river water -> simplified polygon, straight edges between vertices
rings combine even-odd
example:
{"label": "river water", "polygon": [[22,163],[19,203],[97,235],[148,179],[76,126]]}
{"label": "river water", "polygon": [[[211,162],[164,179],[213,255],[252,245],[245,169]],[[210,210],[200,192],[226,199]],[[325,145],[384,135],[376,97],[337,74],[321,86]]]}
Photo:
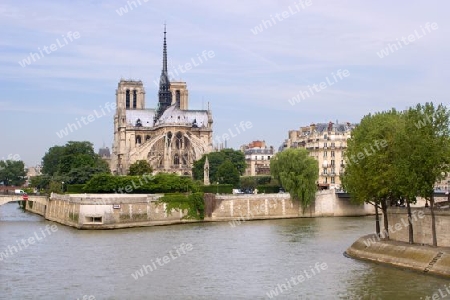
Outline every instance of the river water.
{"label": "river water", "polygon": [[357,238],[374,230],[374,217],[352,218],[328,218],[252,221],[231,226],[228,222],[180,225],[97,231],[81,231],[60,225],[19,209],[16,202],[0,206],[0,299],[241,299],[422,299],[450,286],[450,280],[343,257],[343,253]]}

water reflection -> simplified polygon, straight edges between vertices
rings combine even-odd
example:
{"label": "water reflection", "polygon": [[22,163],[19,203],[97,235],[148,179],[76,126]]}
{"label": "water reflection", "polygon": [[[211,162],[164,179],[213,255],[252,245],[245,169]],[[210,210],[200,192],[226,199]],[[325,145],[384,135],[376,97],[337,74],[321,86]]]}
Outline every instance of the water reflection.
{"label": "water reflection", "polygon": [[[374,225],[373,218],[341,218],[295,219],[245,222],[235,227],[226,222],[220,223],[203,223],[168,226],[98,231],[81,231],[60,225],[55,234],[0,263],[0,281],[0,299],[76,299],[86,295],[93,295],[98,299],[268,299],[268,292],[287,282],[291,277],[300,275],[314,267],[316,263],[327,263],[327,269],[300,283],[283,290],[276,299],[415,299],[431,294],[449,282],[447,280],[346,258],[342,254],[352,242],[362,235],[373,232]],[[0,252],[22,238],[26,238],[39,228],[53,223],[17,209],[17,204],[0,205]],[[193,250],[136,279],[131,275],[158,258],[170,255],[170,251],[184,242],[193,245]]]}

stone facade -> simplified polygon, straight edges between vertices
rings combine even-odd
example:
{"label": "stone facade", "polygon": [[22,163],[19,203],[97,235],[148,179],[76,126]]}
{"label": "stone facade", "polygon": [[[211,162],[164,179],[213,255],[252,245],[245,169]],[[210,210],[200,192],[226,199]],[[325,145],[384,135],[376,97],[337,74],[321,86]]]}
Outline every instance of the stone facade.
{"label": "stone facade", "polygon": [[275,153],[273,147],[267,147],[264,141],[254,141],[246,145],[241,146],[241,151],[243,151],[245,156],[246,166],[244,175],[249,176],[266,175],[270,175],[270,160]]}
{"label": "stone facade", "polygon": [[145,109],[145,91],[142,81],[126,80],[120,80],[116,92],[116,112],[114,118],[114,142],[111,160],[111,169],[113,174],[127,174],[131,164],[139,160],[145,160],[149,162],[155,172],[167,172],[191,176],[193,163],[207,153],[212,152],[212,128],[213,120],[211,110],[188,110],[188,90],[185,82],[170,82],[167,73],[167,56],[166,39],[164,34],[163,68],[160,80],[160,88],[158,94],[158,109]]}
{"label": "stone facade", "polygon": [[304,148],[309,151],[310,155],[318,161],[319,167],[319,178],[317,183],[320,188],[325,189],[339,189],[341,185],[340,175],[344,172],[345,168],[344,153],[347,146],[347,139],[351,137],[351,132],[357,124],[345,123],[330,123],[322,123],[312,124],[308,126],[302,127],[298,130],[293,130],[289,131],[289,136],[280,148],[281,151],[288,148]]}

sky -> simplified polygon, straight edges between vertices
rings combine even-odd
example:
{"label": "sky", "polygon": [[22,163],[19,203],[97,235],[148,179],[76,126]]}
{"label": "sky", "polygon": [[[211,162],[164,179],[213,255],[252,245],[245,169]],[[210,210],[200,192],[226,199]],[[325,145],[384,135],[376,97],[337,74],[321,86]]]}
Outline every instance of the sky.
{"label": "sky", "polygon": [[[213,142],[222,141],[223,134],[233,133],[226,145],[235,149],[254,140],[265,140],[268,145],[278,148],[288,136],[288,132],[310,124],[332,121],[358,123],[364,115],[393,108],[401,109],[429,101],[449,105],[448,79],[450,74],[450,34],[448,14],[450,1],[438,1],[286,0],[237,1],[199,0],[192,1],[170,0],[164,1],[132,0],[51,1],[1,0],[0,5],[0,159],[19,158],[29,167],[38,164],[50,147],[72,141],[91,141],[96,151],[104,145],[112,148],[114,110],[109,108],[115,101],[115,90],[120,79],[142,80],[146,91],[146,108],[156,108],[157,102],[158,82],[162,66],[164,24],[167,23],[168,68],[175,80],[187,81],[190,109],[206,109],[209,105],[213,115]],[[78,124],[77,128],[68,129],[69,123]]]}

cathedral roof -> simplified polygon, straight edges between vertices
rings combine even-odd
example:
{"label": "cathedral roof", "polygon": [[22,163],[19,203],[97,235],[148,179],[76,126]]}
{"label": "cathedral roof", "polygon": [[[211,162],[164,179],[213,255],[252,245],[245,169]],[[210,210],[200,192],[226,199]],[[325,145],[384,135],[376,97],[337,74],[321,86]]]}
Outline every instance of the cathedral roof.
{"label": "cathedral roof", "polygon": [[[197,127],[204,127],[208,126],[208,110],[182,110],[178,108],[174,105],[173,105],[166,109],[160,118],[156,122],[155,126],[168,125],[181,125]],[[144,127],[153,127],[153,122],[156,111],[153,109],[145,109],[143,110],[126,110],[126,117],[127,125],[131,126],[135,126],[139,118],[143,128]],[[195,124],[197,126],[192,126]]]}
{"label": "cathedral roof", "polygon": [[145,109],[141,110],[126,110],[126,117],[127,125],[131,126],[135,126],[138,119],[140,120],[143,127],[153,127],[153,122],[155,114],[156,113],[154,109]]}
{"label": "cathedral roof", "polygon": [[156,125],[167,125],[171,124],[192,126],[195,123],[197,127],[204,127],[208,126],[208,111],[204,110],[182,110],[173,105],[166,109],[160,118],[156,123]]}

